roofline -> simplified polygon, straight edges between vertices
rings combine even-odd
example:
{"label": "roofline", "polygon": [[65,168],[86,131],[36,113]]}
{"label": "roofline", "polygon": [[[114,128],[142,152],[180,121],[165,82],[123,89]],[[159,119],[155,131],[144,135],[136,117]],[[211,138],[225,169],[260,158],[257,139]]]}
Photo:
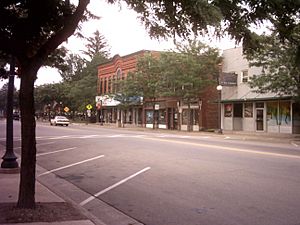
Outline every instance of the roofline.
{"label": "roofline", "polygon": [[99,66],[112,63],[117,59],[115,58],[123,58],[123,59],[131,56],[141,54],[139,53],[155,52],[159,53],[160,51],[151,50],[147,50],[143,49],[144,50],[140,50],[123,56],[121,56],[118,54],[114,55],[112,58],[105,62],[98,64],[98,66]]}
{"label": "roofline", "polygon": [[235,103],[252,102],[266,101],[279,100],[292,100],[293,97],[291,96],[283,96],[281,97],[273,97],[257,98],[253,98],[237,99],[225,99],[221,100],[221,103]]}

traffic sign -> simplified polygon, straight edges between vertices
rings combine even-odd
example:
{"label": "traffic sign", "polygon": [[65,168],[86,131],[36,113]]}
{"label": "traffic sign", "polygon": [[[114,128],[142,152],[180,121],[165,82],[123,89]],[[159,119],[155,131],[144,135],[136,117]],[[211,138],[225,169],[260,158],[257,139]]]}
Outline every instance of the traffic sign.
{"label": "traffic sign", "polygon": [[68,112],[70,109],[67,107],[65,107],[64,110],[66,112]]}
{"label": "traffic sign", "polygon": [[91,110],[93,108],[91,104],[89,104],[85,107],[89,110]]}

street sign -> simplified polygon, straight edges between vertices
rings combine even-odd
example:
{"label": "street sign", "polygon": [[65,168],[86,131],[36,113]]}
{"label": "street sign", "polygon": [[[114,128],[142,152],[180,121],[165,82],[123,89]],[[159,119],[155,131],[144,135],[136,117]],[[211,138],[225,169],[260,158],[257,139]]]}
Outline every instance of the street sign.
{"label": "street sign", "polygon": [[91,110],[93,108],[91,104],[89,104],[85,107],[89,110]]}
{"label": "street sign", "polygon": [[65,107],[64,110],[65,112],[69,112],[70,109],[67,107]]}

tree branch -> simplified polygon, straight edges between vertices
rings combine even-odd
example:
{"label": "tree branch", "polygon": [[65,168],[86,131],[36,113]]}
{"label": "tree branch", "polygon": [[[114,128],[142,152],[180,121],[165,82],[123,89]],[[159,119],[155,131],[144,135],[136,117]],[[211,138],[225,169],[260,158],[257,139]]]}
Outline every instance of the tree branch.
{"label": "tree branch", "polygon": [[59,31],[55,34],[39,49],[37,53],[34,57],[36,60],[40,61],[44,59],[52,52],[63,42],[74,33],[76,29],[86,10],[88,4],[89,4],[90,0],[79,0],[78,6],[75,12],[71,15],[66,18],[64,22],[64,28]]}

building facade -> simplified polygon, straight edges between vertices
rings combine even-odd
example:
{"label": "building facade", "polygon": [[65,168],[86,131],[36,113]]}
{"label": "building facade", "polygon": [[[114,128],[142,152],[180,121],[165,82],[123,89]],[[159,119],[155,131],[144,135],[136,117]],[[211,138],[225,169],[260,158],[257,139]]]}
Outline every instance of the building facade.
{"label": "building facade", "polygon": [[146,54],[150,54],[154,56],[158,56],[160,52],[143,50],[122,57],[118,55],[114,56],[111,60],[98,66],[98,97],[98,107],[103,122],[108,123],[116,123],[117,125],[130,124],[136,126],[142,126],[148,128],[187,130],[188,128],[187,122],[189,117],[192,122],[191,127],[192,132],[210,128],[214,129],[218,127],[217,116],[217,107],[216,100],[218,96],[215,86],[210,87],[200,96],[191,103],[189,110],[186,103],[175,97],[170,97],[158,98],[154,100],[142,98],[129,106],[125,107],[120,105],[120,102],[114,100],[112,96],[117,92],[116,87],[114,87],[114,81],[119,80],[126,79],[128,73],[135,70],[138,59]]}
{"label": "building facade", "polygon": [[249,67],[249,63],[243,56],[242,47],[238,47],[232,49],[224,50],[223,55],[222,72],[220,77],[220,81],[222,86],[221,97],[222,108],[221,117],[221,125],[224,130],[273,133],[286,133],[290,134],[295,133],[300,133],[300,106],[293,101],[291,96],[284,96],[273,93],[260,94],[255,92],[248,84],[249,79],[254,75],[261,75],[261,68],[255,67]]}

